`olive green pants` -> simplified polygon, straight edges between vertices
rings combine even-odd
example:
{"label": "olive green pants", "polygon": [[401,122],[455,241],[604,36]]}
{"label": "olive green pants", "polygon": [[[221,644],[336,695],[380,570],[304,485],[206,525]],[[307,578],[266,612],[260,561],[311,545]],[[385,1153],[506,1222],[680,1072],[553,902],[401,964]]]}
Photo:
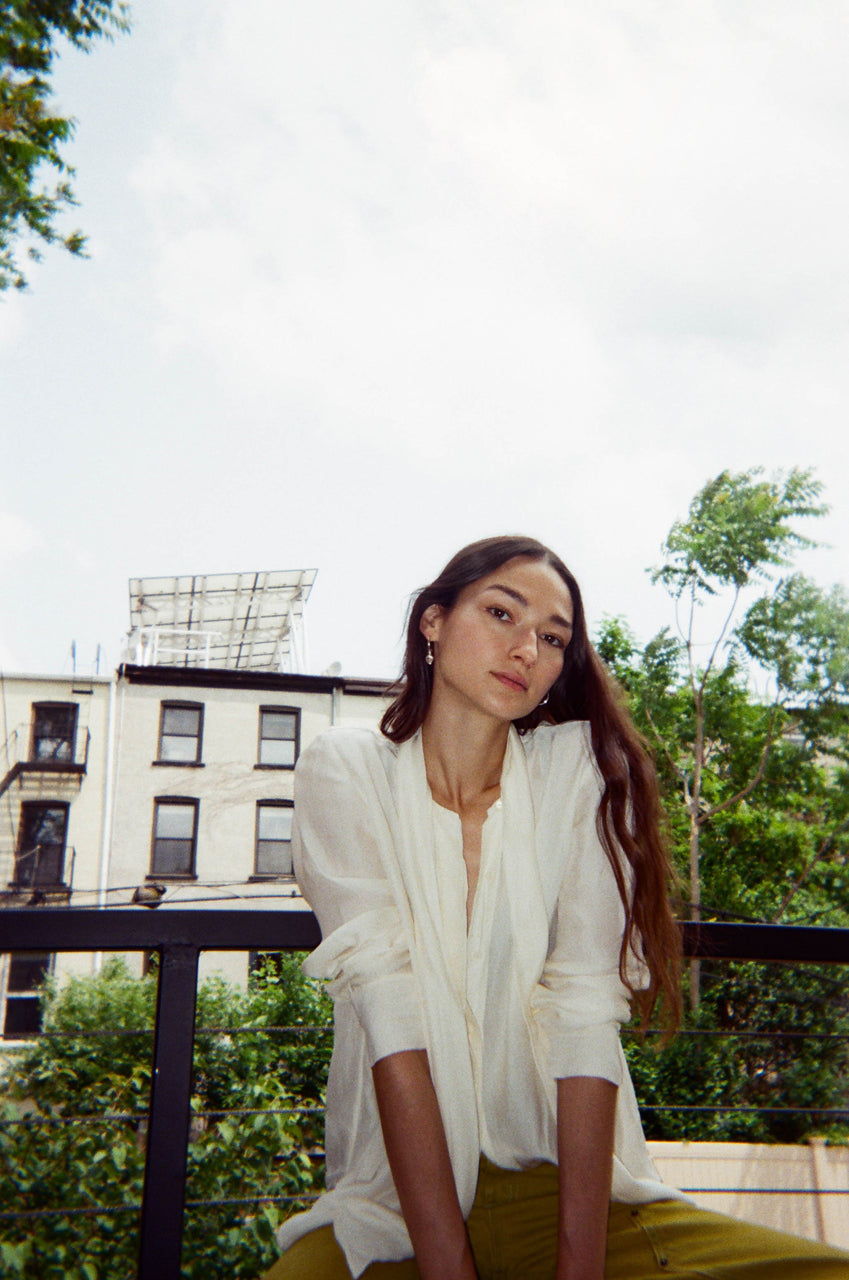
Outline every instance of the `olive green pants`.
{"label": "olive green pants", "polygon": [[[636,1206],[612,1202],[610,1209],[605,1280],[660,1280],[669,1276],[694,1280],[849,1280],[849,1253],[673,1201],[660,1201]],[[558,1175],[552,1164],[521,1171],[501,1170],[482,1158],[476,1197],[467,1225],[480,1280],[553,1280],[556,1262]],[[299,1239],[266,1274],[263,1280],[351,1280],[351,1274],[330,1227],[322,1228]],[[399,1262],[373,1262],[364,1272],[361,1280],[421,1280],[413,1259]]]}

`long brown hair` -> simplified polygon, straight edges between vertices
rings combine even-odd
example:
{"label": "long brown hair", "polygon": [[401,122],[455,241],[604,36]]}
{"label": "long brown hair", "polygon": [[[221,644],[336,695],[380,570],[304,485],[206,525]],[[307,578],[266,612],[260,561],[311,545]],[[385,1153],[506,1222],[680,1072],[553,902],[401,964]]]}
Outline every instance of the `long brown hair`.
{"label": "long brown hair", "polygon": [[[621,697],[589,640],[580,589],[564,562],[542,543],[528,537],[509,535],[476,541],[458,552],[433,582],[414,595],[408,615],[405,656],[398,694],[381,719],[381,731],[398,744],[412,737],[424,722],[431,696],[433,670],[426,662],[427,645],[419,628],[423,614],[433,603],[450,612],[462,590],[518,556],[547,563],[557,572],[569,589],[574,611],[572,637],[566,649],[562,671],[550,690],[548,702],[514,723],[522,735],[543,722],[589,721],[593,749],[604,785],[597,816],[598,832],[611,864],[627,918],[618,965],[645,1027],[660,997],[664,1021],[671,1030],[679,1023],[681,1010],[680,975],[681,938],[668,901],[672,875],[664,834],[656,776],[647,746],[635,728]],[[645,958],[651,980],[647,990],[634,990],[627,978],[627,958],[630,948]],[[631,888],[619,854],[620,850],[634,872]]]}

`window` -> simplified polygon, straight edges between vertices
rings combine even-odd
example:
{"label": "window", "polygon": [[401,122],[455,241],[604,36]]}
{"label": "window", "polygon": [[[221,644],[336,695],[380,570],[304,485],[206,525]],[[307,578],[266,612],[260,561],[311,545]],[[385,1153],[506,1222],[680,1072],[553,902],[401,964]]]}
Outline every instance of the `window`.
{"label": "window", "polygon": [[17,886],[55,886],[62,884],[68,815],[68,805],[63,803],[22,802],[15,860],[14,881]]}
{"label": "window", "polygon": [[203,712],[203,704],[173,703],[162,703],[160,725],[158,763],[197,764],[201,759]]}
{"label": "window", "polygon": [[155,799],[153,840],[151,863],[151,876],[194,876],[199,802],[193,799],[179,798]]}
{"label": "window", "polygon": [[33,724],[30,757],[31,762],[45,761],[73,762],[74,758],[78,705],[74,703],[35,703],[33,707]]}
{"label": "window", "polygon": [[298,749],[300,710],[298,709],[266,707],[260,710],[259,767],[293,768],[297,759]]}
{"label": "window", "polygon": [[256,877],[290,876],[292,872],[291,839],[293,808],[291,801],[266,801],[257,803],[255,870]]}
{"label": "window", "polygon": [[52,955],[46,952],[25,952],[10,955],[8,964],[3,1034],[4,1038],[17,1038],[38,1033],[41,1028],[41,1006],[39,996],[40,988],[51,967]]}

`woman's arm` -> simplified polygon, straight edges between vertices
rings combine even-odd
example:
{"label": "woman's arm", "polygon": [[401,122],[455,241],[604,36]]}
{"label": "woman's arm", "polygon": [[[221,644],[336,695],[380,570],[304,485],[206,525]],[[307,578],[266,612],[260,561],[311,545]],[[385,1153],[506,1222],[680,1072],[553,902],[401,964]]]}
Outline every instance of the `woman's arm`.
{"label": "woman's arm", "polygon": [[557,1112],[559,1183],[559,1224],[557,1280],[603,1280],[611,1187],[617,1086],[608,1080],[592,1077],[571,1077],[557,1080]]}
{"label": "woman's arm", "polygon": [[425,1050],[408,1050],[391,1054],[375,1063],[372,1070],[383,1135],[389,1163],[422,1280],[475,1280],[477,1275],[457,1195],[443,1125]]}

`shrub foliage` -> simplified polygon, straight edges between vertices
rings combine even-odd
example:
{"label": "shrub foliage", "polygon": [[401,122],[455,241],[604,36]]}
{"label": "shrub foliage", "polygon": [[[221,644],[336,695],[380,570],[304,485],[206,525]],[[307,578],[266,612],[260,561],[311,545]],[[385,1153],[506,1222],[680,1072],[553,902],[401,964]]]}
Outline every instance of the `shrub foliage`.
{"label": "shrub foliage", "polygon": [[[76,978],[59,989],[49,985],[45,993],[44,1035],[11,1063],[3,1081],[0,1113],[0,1206],[33,1214],[63,1208],[71,1214],[1,1220],[0,1275],[28,1280],[122,1280],[136,1271],[138,1206],[142,1193],[155,1000],[155,974],[135,979],[120,959],[112,959],[97,978]],[[189,1280],[219,1275],[252,1280],[276,1258],[274,1231],[299,1198],[322,1188],[323,1117],[310,1109],[321,1109],[330,1050],[330,1003],[322,991],[301,975],[296,957],[283,956],[256,974],[245,992],[217,978],[205,981],[199,991],[182,1274]]]}

